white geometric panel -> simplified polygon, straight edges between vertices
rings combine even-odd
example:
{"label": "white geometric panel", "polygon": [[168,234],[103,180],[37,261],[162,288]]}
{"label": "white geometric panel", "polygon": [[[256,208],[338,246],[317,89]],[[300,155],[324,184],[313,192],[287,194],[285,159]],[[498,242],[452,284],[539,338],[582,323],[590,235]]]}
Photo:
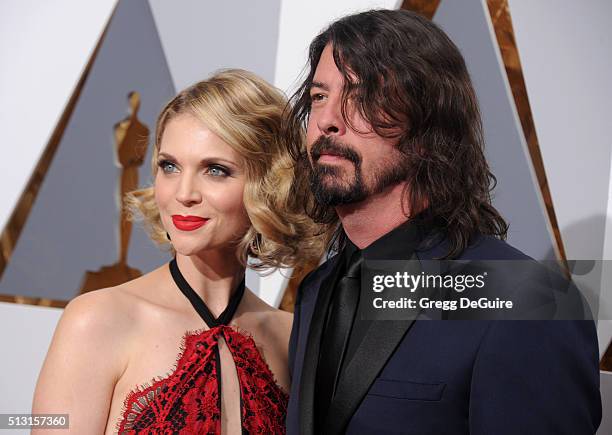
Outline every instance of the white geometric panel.
{"label": "white geometric panel", "polygon": [[10,151],[10,161],[3,165],[0,186],[0,228],[4,228],[14,207],[60,116],[112,12],[116,0],[97,0],[93,2],[85,2],[78,0],[55,0],[51,2],[32,0],[3,0],[0,6],[0,99],[0,130],[2,134],[0,149],[4,152]]}
{"label": "white geometric panel", "polygon": [[308,47],[313,39],[328,25],[340,17],[369,9],[398,9],[402,0],[349,0],[335,1],[321,0],[303,1],[283,0],[281,4],[280,26],[274,85],[290,94],[295,89],[301,72],[307,60]]}
{"label": "white geometric panel", "polygon": [[[30,413],[32,400],[37,379],[50,343],[55,328],[63,310],[58,308],[42,307],[0,302],[0,342],[7,348],[3,353],[0,363],[0,391],[4,392],[0,397],[0,413]],[[18,433],[12,430],[11,434]]]}
{"label": "white geometric panel", "polygon": [[[149,143],[147,157],[152,155],[152,132],[159,111],[174,94],[174,89],[147,0],[121,0],[117,6],[65,129],[42,182],[41,187],[22,227],[16,244],[0,280],[0,294],[28,296],[67,301],[78,295],[86,271],[95,271],[119,261],[119,210],[117,199],[121,171],[116,164],[114,126],[129,113],[127,95],[135,90],[141,95],[137,118],[149,128],[150,137],[140,138]],[[128,265],[147,273],[168,259],[148,238],[141,227],[134,225],[128,249]],[[151,184],[150,156],[138,169],[140,186]]]}

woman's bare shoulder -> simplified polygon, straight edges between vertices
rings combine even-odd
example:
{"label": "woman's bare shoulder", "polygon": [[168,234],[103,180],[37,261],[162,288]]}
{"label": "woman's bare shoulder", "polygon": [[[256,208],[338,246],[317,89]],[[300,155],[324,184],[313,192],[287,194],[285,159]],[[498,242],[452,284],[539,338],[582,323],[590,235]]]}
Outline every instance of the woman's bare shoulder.
{"label": "woman's bare shoulder", "polygon": [[283,331],[288,336],[290,332],[292,326],[293,318],[293,313],[288,312],[283,310],[274,308],[269,314],[270,318],[268,324]]}
{"label": "woman's bare shoulder", "polygon": [[102,432],[105,427],[113,392],[117,381],[125,371],[137,336],[145,302],[138,295],[138,289],[143,283],[136,280],[118,286],[89,292],[73,299],[66,307],[57,326],[37,383],[33,404],[34,412],[71,412],[71,428],[91,428],[97,432]]}
{"label": "woman's bare shoulder", "polygon": [[108,288],[94,291],[80,295],[69,302],[65,309],[60,321],[60,327],[68,327],[75,330],[93,334],[97,336],[107,330],[113,330],[120,327],[124,316],[128,315],[128,311],[123,308],[125,304],[125,298],[123,294],[115,288]]}
{"label": "woman's bare shoulder", "polygon": [[293,314],[274,307],[270,305],[253,293],[249,292],[251,297],[249,297],[251,308],[258,313],[258,323],[262,331],[265,331],[266,335],[272,335],[282,342],[288,342],[293,320]]}
{"label": "woman's bare shoulder", "polygon": [[155,281],[157,270],[136,279],[117,286],[93,291],[80,295],[69,302],[65,309],[60,322],[61,327],[71,329],[75,332],[90,335],[95,340],[111,335],[117,340],[131,332],[139,323],[139,319],[148,304],[154,303],[149,296],[152,292],[146,292],[148,286]]}

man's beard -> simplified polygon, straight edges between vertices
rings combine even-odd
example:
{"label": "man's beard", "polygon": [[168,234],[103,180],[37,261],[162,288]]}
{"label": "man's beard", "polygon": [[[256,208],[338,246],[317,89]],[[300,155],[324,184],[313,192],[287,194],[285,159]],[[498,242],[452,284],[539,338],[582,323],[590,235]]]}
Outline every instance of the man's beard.
{"label": "man's beard", "polygon": [[[388,160],[384,158],[373,179],[372,186],[366,186],[362,171],[362,160],[360,155],[349,147],[328,136],[321,136],[313,143],[310,153],[312,161],[309,172],[310,186],[315,199],[320,205],[329,206],[335,206],[360,202],[372,195],[379,193],[389,186],[407,179],[407,166],[404,158]],[[322,153],[330,153],[344,158],[352,163],[354,168],[354,177],[349,180],[341,180],[343,169],[336,166],[317,163]],[[389,165],[383,165],[385,160],[389,161]]]}

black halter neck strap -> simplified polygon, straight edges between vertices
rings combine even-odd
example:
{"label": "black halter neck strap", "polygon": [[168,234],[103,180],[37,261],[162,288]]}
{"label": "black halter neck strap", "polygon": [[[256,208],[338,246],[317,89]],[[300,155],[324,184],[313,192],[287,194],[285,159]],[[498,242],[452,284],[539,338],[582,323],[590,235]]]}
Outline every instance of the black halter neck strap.
{"label": "black halter neck strap", "polygon": [[196,311],[210,328],[222,325],[227,325],[233,317],[242,299],[245,289],[245,280],[243,278],[231,296],[230,300],[226,309],[222,312],[218,318],[215,318],[202,299],[193,289],[186,280],[179,269],[175,257],[169,264],[171,274],[176,284],[180,290],[190,302]]}

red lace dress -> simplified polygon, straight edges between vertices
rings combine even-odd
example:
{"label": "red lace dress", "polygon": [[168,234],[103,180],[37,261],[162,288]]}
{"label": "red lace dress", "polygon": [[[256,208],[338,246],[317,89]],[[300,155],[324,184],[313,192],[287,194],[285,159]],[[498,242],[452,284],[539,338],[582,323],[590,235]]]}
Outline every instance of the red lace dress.
{"label": "red lace dress", "polygon": [[233,316],[244,293],[244,280],[234,293],[227,308],[218,318],[214,318],[203,301],[189,285],[179,271],[176,260],[171,260],[170,270],[177,285],[206,323],[210,329],[187,333],[183,340],[182,350],[175,370],[168,376],[143,389],[132,391],[125,400],[123,413],[117,428],[119,434],[217,434],[221,432],[221,396],[219,339],[223,337],[234,360],[240,388],[241,418],[242,432],[260,434],[284,434],[288,396],[279,386],[251,337],[227,325]]}

